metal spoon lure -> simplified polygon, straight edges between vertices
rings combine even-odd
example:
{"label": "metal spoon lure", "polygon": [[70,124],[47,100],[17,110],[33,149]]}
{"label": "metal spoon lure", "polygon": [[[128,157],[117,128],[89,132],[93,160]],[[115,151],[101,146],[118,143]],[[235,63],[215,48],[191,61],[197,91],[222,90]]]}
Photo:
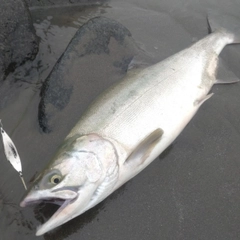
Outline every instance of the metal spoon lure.
{"label": "metal spoon lure", "polygon": [[22,167],[20,158],[17,150],[13,142],[3,128],[3,126],[1,120],[0,121],[0,129],[2,137],[4,149],[5,155],[7,159],[12,165],[19,174],[20,178],[21,179],[25,189],[27,190],[27,187],[24,180],[22,172]]}

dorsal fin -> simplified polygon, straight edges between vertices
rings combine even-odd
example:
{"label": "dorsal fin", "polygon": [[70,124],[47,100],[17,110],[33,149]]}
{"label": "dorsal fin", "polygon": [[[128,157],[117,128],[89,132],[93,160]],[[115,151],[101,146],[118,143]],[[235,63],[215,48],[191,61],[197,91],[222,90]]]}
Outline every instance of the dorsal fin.
{"label": "dorsal fin", "polygon": [[136,166],[140,165],[145,161],[152,151],[153,149],[160,140],[163,134],[163,130],[159,128],[150,133],[145,139],[144,138],[132,152],[126,160],[124,164],[130,164]]}

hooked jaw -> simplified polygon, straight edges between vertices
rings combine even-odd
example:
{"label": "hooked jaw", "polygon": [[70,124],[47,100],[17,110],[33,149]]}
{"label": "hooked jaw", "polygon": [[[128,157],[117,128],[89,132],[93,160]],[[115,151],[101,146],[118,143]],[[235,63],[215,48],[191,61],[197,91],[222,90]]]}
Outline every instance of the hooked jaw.
{"label": "hooked jaw", "polygon": [[62,189],[59,191],[54,192],[54,191],[45,190],[41,190],[37,191],[33,190],[28,193],[21,202],[20,205],[21,207],[25,207],[29,205],[35,204],[40,202],[43,200],[55,199],[68,200],[72,200],[78,196],[78,195],[77,191],[72,191],[74,190],[70,189],[65,188],[67,189]]}
{"label": "hooked jaw", "polygon": [[[42,201],[43,200],[55,199],[59,199],[64,200],[60,202],[60,207],[50,219],[45,223],[37,228],[36,236],[39,236],[49,231],[62,224],[63,220],[65,222],[71,219],[68,218],[71,217],[71,206],[75,206],[70,204],[73,203],[75,199],[78,199],[78,192],[72,191],[66,189],[66,194],[65,194],[60,197],[58,193],[55,194],[45,190],[35,192],[33,191],[29,192],[27,196],[21,201],[20,205],[21,207],[25,207],[31,204],[36,204]],[[65,214],[66,210],[70,214]],[[59,192],[63,192],[63,189],[62,191]]]}
{"label": "hooked jaw", "polygon": [[[25,207],[28,205],[38,203],[41,201],[51,199],[59,199],[64,200],[60,205],[60,207],[47,222],[37,228],[36,236],[40,236],[53,229],[59,226],[86,211],[89,204],[96,189],[96,185],[95,187],[94,184],[90,184],[82,189],[82,188],[75,192],[71,190],[71,195],[66,194],[63,198],[63,196],[60,197],[57,191],[52,193],[46,192],[48,190],[44,190],[36,192],[30,192],[23,200],[20,204],[21,207]],[[70,190],[66,189],[67,192],[70,193]],[[63,190],[59,191],[63,193]],[[55,197],[54,195],[55,192]]]}

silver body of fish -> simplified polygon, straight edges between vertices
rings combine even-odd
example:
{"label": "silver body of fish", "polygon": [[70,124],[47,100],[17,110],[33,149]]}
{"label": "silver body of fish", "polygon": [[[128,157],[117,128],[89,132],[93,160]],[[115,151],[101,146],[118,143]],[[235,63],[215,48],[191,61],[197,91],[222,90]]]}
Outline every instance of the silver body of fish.
{"label": "silver body of fish", "polygon": [[[226,44],[240,43],[240,29],[232,18],[224,22],[224,26],[228,22],[234,26],[229,30],[227,26],[219,27],[215,22],[209,19],[212,30],[219,29],[188,48],[172,56],[161,62],[147,68],[138,71],[134,70],[130,71],[123,80],[106,91],[92,104],[66,138],[48,166],[40,175],[21,203],[22,207],[37,201],[55,198],[64,200],[62,205],[48,221],[38,228],[37,235],[41,235],[57,227],[88,210],[100,202],[126,182],[140,172],[165,150],[181,132],[197,111],[203,102],[210,97],[209,91],[216,82],[216,71],[219,54]],[[212,15],[218,20],[222,18],[217,15]]]}

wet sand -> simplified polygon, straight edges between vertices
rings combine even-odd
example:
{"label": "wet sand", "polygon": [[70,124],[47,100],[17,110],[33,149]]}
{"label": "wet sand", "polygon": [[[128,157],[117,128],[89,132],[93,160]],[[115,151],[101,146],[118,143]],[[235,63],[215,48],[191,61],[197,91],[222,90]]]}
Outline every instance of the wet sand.
{"label": "wet sand", "polygon": [[[2,146],[0,145],[1,164],[0,173],[0,239],[26,240],[35,239],[57,240],[98,239],[182,239],[186,240],[199,239],[228,239],[237,240],[240,236],[239,224],[240,220],[240,177],[239,173],[240,165],[239,157],[240,153],[240,83],[231,85],[218,85],[213,87],[214,96],[205,103],[174,143],[146,169],[114,193],[99,205],[55,230],[43,236],[35,237],[36,227],[50,217],[54,211],[52,205],[46,204],[20,209],[19,203],[24,193],[24,189],[16,172],[5,159]],[[67,115],[61,127],[49,134],[40,133],[37,118],[38,105],[40,100],[39,94],[41,85],[64,50],[79,26],[94,16],[103,16],[115,19],[129,29],[139,46],[147,53],[148,58],[141,61],[158,62],[202,38],[208,34],[206,14],[208,8],[216,9],[222,12],[239,16],[240,10],[240,2],[232,0],[227,2],[222,0],[200,1],[194,0],[148,1],[131,0],[127,1],[111,1],[103,6],[83,8],[32,9],[34,25],[41,40],[39,54],[33,63],[27,63],[8,77],[10,80],[23,79],[11,87],[6,80],[0,90],[4,97],[1,102],[0,115],[5,129],[16,145],[23,164],[24,176],[28,185],[32,179],[46,165],[56,149],[73,126]],[[240,79],[240,46],[227,46],[221,55],[227,68]],[[87,95],[91,93],[80,92]]]}

